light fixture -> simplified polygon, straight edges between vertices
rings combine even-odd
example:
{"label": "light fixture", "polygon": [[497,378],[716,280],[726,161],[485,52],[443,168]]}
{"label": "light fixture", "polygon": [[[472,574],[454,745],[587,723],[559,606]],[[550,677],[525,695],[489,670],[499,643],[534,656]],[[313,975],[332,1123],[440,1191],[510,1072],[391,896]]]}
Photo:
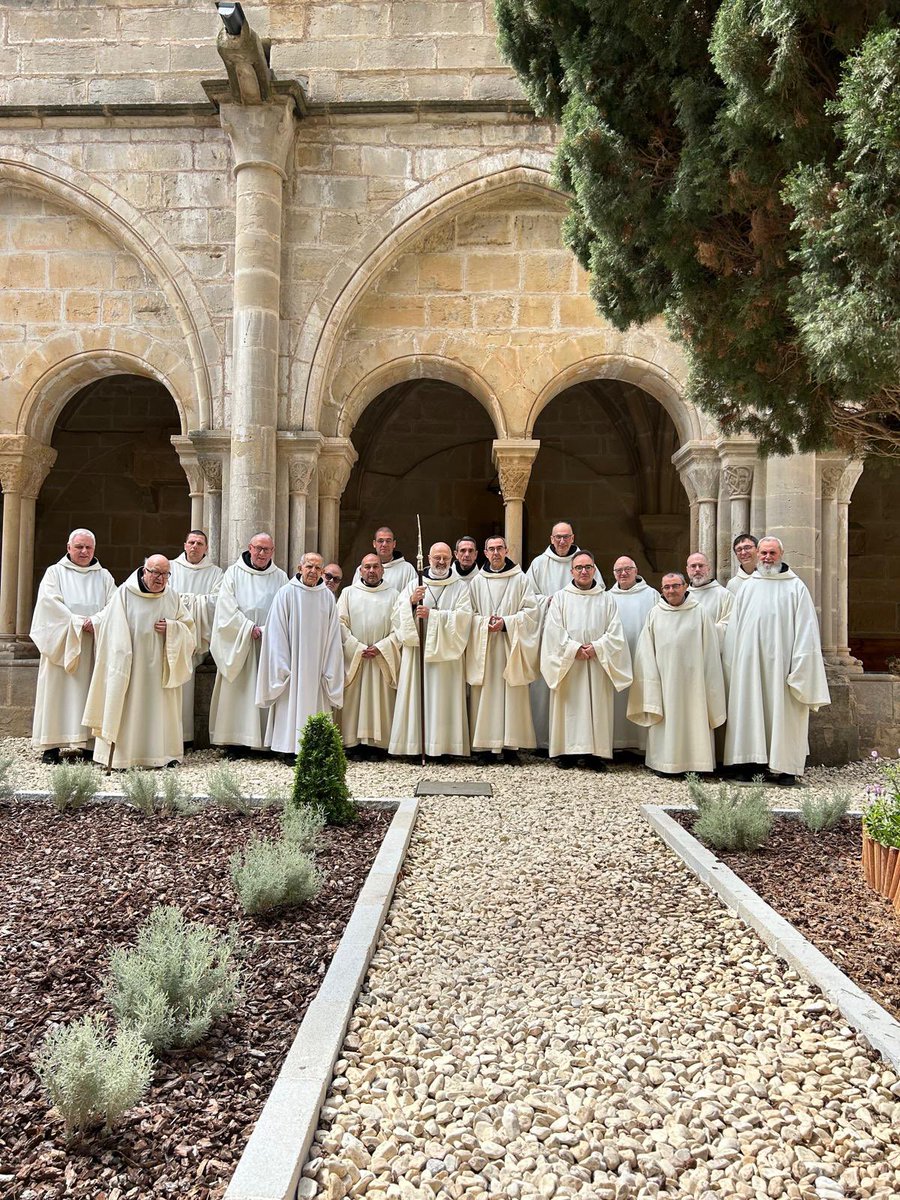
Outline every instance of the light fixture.
{"label": "light fixture", "polygon": [[239,36],[246,23],[246,19],[240,3],[230,0],[217,0],[216,7],[227,32],[231,36]]}

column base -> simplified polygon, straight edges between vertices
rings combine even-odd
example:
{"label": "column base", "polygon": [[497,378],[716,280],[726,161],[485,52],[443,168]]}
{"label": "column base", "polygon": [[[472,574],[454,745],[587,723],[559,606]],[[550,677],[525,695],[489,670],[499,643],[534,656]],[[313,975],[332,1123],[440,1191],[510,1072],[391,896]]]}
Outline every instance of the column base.
{"label": "column base", "polygon": [[39,651],[29,637],[23,635],[5,634],[0,636],[0,658],[7,660],[35,660],[39,658]]}

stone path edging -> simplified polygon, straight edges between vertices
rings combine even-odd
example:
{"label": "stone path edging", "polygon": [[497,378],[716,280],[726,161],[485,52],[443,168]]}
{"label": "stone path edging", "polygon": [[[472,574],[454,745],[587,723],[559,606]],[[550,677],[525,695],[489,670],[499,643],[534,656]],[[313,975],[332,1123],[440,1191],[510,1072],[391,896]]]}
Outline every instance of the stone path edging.
{"label": "stone path edging", "polygon": [[394,893],[418,813],[419,801],[415,799],[383,800],[381,806],[397,808],[318,993],[309,1006],[225,1194],[225,1200],[293,1200],[307,1152],[315,1134],[319,1114],[355,1003]]}
{"label": "stone path edging", "polygon": [[[803,977],[816,985],[845,1018],[892,1067],[900,1070],[900,1023],[866,993],[721,861],[658,805],[641,805],[641,811],[664,842],[726,905],[757,932],[772,952],[789,963]],[[775,810],[779,812],[792,812],[796,810]]]}
{"label": "stone path edging", "polygon": [[[375,809],[397,809],[398,799],[389,797],[377,797],[375,798],[354,798],[357,806]],[[114,802],[128,802],[123,792],[96,792],[88,803]],[[14,798],[20,800],[50,799],[51,793],[45,790],[17,790],[14,794]],[[187,794],[186,799],[192,802],[199,801],[209,805],[217,803],[205,793]],[[262,807],[269,802],[269,797],[250,795],[245,798],[252,807]]]}

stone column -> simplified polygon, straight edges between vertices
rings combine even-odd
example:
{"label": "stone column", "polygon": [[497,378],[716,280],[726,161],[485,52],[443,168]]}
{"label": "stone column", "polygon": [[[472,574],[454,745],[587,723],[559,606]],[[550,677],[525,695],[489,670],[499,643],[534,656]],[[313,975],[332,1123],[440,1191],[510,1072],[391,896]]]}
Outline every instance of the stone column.
{"label": "stone column", "polygon": [[280,312],[283,185],[287,177],[285,168],[296,130],[293,97],[275,96],[263,104],[223,103],[220,108],[221,125],[231,140],[236,184],[236,218],[232,357],[231,455],[228,551],[232,559],[258,530],[275,528],[277,397]]}
{"label": "stone column", "polygon": [[690,550],[702,552],[708,558],[713,576],[717,573],[717,537],[720,472],[719,456],[713,445],[692,441],[687,443],[672,456],[672,461],[682,478],[689,496],[695,500],[697,514],[696,539]]}
{"label": "stone column", "polygon": [[836,646],[837,657],[847,669],[857,673],[862,671],[862,663],[851,655],[849,644],[848,598],[849,506],[853,491],[863,470],[863,461],[851,460],[842,473],[837,487],[836,500],[836,525],[837,531],[835,556],[837,569]]}
{"label": "stone column", "polygon": [[318,459],[325,438],[317,432],[292,430],[278,432],[279,479],[276,539],[276,559],[280,550],[283,565],[289,574],[295,572],[301,556],[307,550],[316,549],[317,541],[308,539],[310,499],[310,488],[315,478]]}
{"label": "stone column", "polygon": [[816,465],[820,510],[819,566],[820,570],[820,625],[823,656],[827,659],[834,660],[837,654],[838,594],[839,590],[838,565],[838,528],[837,495],[840,482],[846,466],[846,458],[841,456],[817,455]]}
{"label": "stone column", "polygon": [[203,473],[198,463],[196,447],[190,437],[175,435],[170,440],[177,453],[188,482],[191,510],[190,524],[192,529],[199,528],[208,533],[204,525],[204,498]]}
{"label": "stone column", "polygon": [[2,545],[0,549],[0,638],[13,642],[18,631],[27,635],[31,613],[35,510],[35,502],[41,486],[56,458],[56,451],[26,435],[7,435],[0,438],[0,482],[3,492],[3,512]]}
{"label": "stone column", "polygon": [[743,532],[752,532],[751,515],[751,500],[757,454],[755,443],[722,439],[715,444],[722,466],[723,491],[729,503],[726,526],[725,514],[719,513],[720,534],[720,572],[725,580],[735,571],[736,563],[732,557],[731,547],[736,537]]}
{"label": "stone column", "polygon": [[520,564],[523,551],[523,507],[532,468],[540,446],[540,441],[531,439],[500,439],[492,442],[493,462],[498,472],[505,513],[505,535],[510,559]]}
{"label": "stone column", "polygon": [[804,580],[818,606],[819,602],[818,574],[816,568],[816,467],[814,454],[805,454],[786,457],[770,457],[767,461],[765,534],[780,538],[785,547],[785,559],[798,576]]}
{"label": "stone column", "polygon": [[[224,562],[222,557],[221,518],[222,486],[222,462],[220,458],[208,455],[200,455],[197,460],[205,481],[204,509],[203,513],[204,527],[207,534],[210,560],[224,567],[230,564],[237,556],[237,552]],[[253,534],[248,535],[248,543]]]}
{"label": "stone column", "polygon": [[295,569],[306,549],[307,499],[310,483],[316,470],[316,462],[312,459],[307,460],[295,459],[289,463],[289,534],[290,562]]}
{"label": "stone column", "polygon": [[38,445],[30,450],[24,466],[20,516],[16,631],[18,638],[27,638],[30,629],[33,607],[34,557],[36,501],[42,486],[57,457],[57,451],[46,445]]}
{"label": "stone column", "polygon": [[318,550],[326,562],[337,559],[339,551],[340,501],[358,454],[348,438],[325,438],[318,461],[319,534]]}

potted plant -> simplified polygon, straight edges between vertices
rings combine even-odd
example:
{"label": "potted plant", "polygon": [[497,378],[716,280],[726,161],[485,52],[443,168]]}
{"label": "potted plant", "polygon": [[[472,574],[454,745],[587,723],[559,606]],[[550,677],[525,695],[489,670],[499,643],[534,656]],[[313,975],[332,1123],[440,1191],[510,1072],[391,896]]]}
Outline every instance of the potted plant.
{"label": "potted plant", "polygon": [[900,764],[881,762],[880,769],[884,780],[868,788],[868,802],[862,819],[862,859],[864,875],[870,886],[895,904],[895,909],[900,910]]}

